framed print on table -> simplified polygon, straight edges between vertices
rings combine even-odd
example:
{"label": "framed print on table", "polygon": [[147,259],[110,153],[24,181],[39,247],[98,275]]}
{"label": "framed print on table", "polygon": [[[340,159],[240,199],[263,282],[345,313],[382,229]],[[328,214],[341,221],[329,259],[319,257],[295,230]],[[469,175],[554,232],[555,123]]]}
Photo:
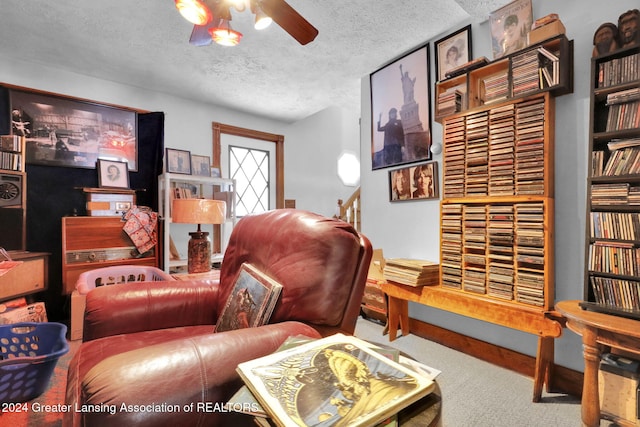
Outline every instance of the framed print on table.
{"label": "framed print on table", "polygon": [[393,170],[389,172],[390,201],[395,202],[400,201],[426,199],[435,199],[439,198],[438,185],[439,180],[438,173],[437,162],[433,161],[423,163],[413,166]]}
{"label": "framed print on table", "polygon": [[516,0],[489,14],[492,43],[493,58],[496,59],[515,52],[527,46],[527,36],[533,23],[532,4],[532,0]]}
{"label": "framed print on table", "polygon": [[104,159],[97,159],[97,166],[99,181],[99,187],[108,187],[129,189],[128,163],[126,162],[116,161]]}
{"label": "framed print on table", "polygon": [[430,148],[431,142],[430,86],[429,77],[429,45],[427,44],[384,66],[370,75],[372,140],[371,144],[372,170],[432,159]]}
{"label": "framed print on table", "polygon": [[467,26],[435,42],[434,46],[436,51],[435,58],[436,63],[437,81],[445,80],[447,72],[460,66],[472,60],[471,29],[471,24]]}
{"label": "framed print on table", "polygon": [[176,149],[166,148],[166,170],[168,173],[191,174],[191,154],[189,151]]}
{"label": "framed print on table", "polygon": [[191,155],[192,170],[192,174],[198,176],[205,176],[210,177],[211,175],[210,156],[195,155]]}

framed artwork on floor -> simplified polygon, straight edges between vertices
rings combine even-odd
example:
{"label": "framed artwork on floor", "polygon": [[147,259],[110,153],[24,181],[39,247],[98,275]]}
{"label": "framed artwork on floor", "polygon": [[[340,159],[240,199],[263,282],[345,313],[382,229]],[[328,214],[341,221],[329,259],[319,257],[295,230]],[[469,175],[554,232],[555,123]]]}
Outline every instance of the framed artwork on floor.
{"label": "framed artwork on floor", "polygon": [[427,44],[384,66],[370,75],[372,139],[371,146],[372,170],[427,160],[431,159],[431,130],[429,64],[429,45]]}

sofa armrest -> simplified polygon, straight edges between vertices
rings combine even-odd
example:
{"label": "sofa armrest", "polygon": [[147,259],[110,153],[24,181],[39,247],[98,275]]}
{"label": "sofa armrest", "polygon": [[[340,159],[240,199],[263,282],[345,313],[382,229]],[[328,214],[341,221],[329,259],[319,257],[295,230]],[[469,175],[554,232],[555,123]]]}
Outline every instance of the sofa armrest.
{"label": "sofa armrest", "polygon": [[216,307],[219,291],[219,281],[178,281],[174,282],[139,282],[122,285],[113,285],[96,288],[87,294],[83,329],[83,342],[107,336],[181,326],[215,324],[217,317]]}
{"label": "sofa armrest", "polygon": [[[108,358],[95,365],[83,378],[79,405],[98,405],[108,402],[118,409],[108,416],[109,425],[142,425],[165,426],[188,425],[235,425],[228,422],[223,406],[228,400],[243,384],[236,370],[237,364],[273,353],[290,336],[304,335],[313,338],[319,338],[320,334],[307,325],[297,322],[285,322],[277,324],[204,335],[170,341],[123,353]],[[145,413],[120,411],[121,405],[157,405],[161,403],[167,408],[180,408],[173,411],[161,408],[156,412],[152,410]],[[104,425],[106,413],[83,413],[84,425]]]}

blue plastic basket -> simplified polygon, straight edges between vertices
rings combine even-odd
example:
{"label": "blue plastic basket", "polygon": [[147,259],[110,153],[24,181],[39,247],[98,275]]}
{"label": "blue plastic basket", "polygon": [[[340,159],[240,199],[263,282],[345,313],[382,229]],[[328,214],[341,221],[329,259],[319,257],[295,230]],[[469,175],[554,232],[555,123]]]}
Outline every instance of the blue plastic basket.
{"label": "blue plastic basket", "polygon": [[69,351],[69,347],[65,337],[67,328],[64,324],[53,322],[41,323],[27,322],[7,325],[0,325],[0,402],[25,402],[41,395],[48,386],[58,359]]}

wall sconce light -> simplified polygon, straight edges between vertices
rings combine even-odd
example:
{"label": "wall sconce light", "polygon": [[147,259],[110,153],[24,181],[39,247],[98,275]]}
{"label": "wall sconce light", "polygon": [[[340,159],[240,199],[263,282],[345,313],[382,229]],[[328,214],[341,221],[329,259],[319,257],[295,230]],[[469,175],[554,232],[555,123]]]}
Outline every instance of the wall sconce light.
{"label": "wall sconce light", "polygon": [[356,186],[360,179],[360,163],[355,153],[345,151],[338,157],[338,174],[344,186]]}
{"label": "wall sconce light", "polygon": [[188,233],[191,237],[188,244],[188,273],[199,273],[211,271],[211,242],[207,235],[210,233],[201,231],[201,224],[223,224],[226,218],[226,205],[225,201],[205,199],[174,199],[172,203],[172,222],[179,223],[198,224],[197,231]]}

